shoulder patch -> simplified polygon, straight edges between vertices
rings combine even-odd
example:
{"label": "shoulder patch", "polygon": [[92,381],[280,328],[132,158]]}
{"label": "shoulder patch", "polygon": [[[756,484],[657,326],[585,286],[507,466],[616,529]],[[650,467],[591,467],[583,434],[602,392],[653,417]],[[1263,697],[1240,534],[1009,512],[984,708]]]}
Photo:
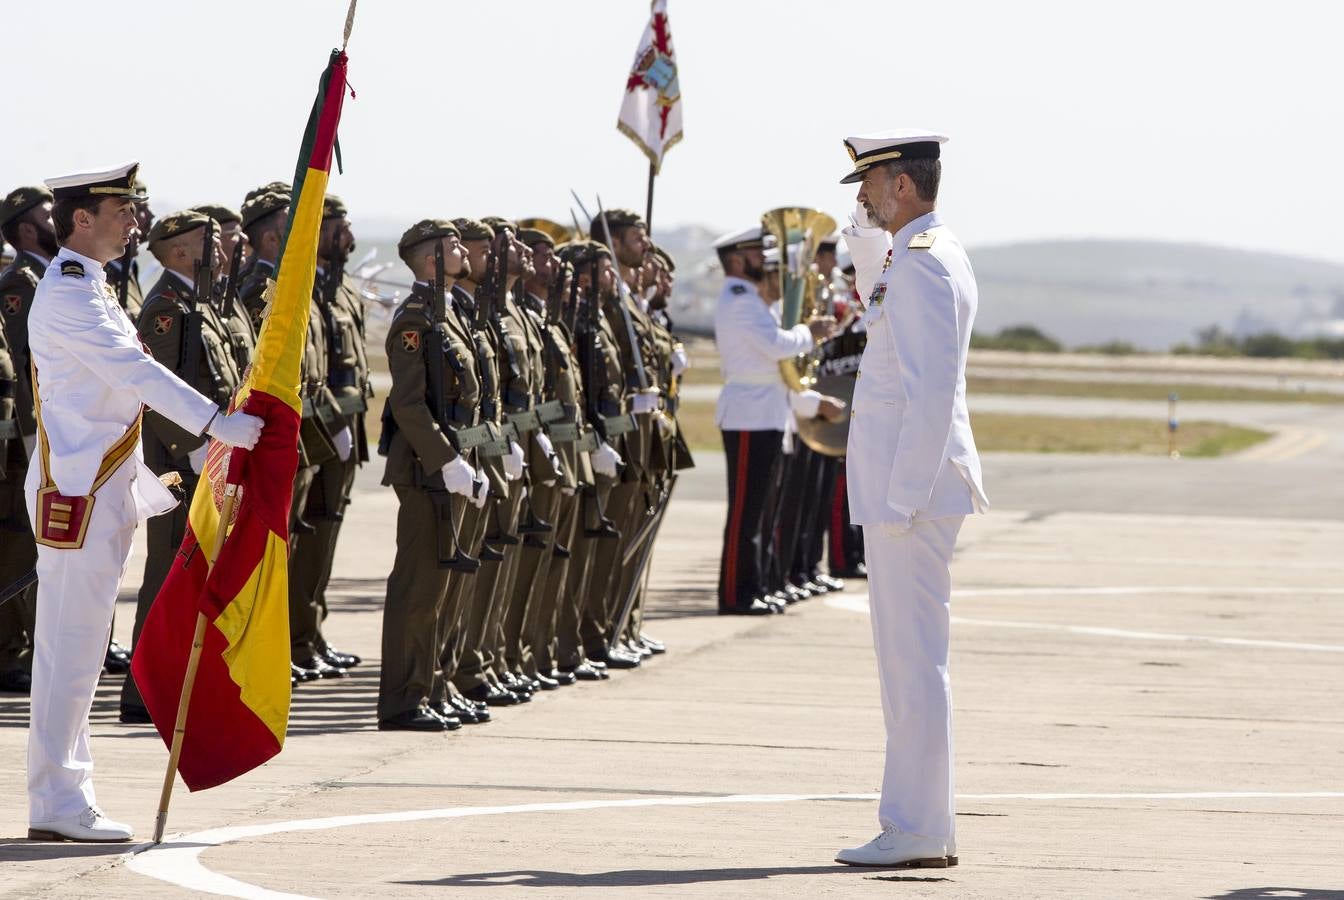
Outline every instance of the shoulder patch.
{"label": "shoulder patch", "polygon": [[414,353],[419,351],[421,343],[421,335],[419,331],[415,330],[406,330],[401,333],[401,345],[403,350],[409,353]]}
{"label": "shoulder patch", "polygon": [[11,316],[17,315],[22,309],[23,303],[23,299],[21,295],[13,294],[8,294],[3,297],[3,309],[5,314]]}
{"label": "shoulder patch", "polygon": [[61,275],[68,277],[83,278],[85,274],[85,270],[82,264],[75,260],[64,260],[61,266]]}
{"label": "shoulder patch", "polygon": [[747,287],[741,284],[735,284],[730,287],[730,293],[734,295],[739,295],[747,293]]}
{"label": "shoulder patch", "polygon": [[175,317],[171,315],[156,315],[154,322],[154,333],[161,335],[169,333],[172,329],[174,323]]}
{"label": "shoulder patch", "polygon": [[932,248],[936,239],[936,234],[929,232],[921,232],[911,237],[906,249],[919,250],[926,250]]}

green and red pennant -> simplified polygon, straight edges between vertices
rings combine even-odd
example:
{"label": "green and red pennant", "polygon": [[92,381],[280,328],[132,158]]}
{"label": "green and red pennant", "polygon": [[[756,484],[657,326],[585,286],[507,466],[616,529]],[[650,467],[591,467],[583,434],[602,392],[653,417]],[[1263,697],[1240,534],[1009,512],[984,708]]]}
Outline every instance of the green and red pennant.
{"label": "green and red pennant", "polygon": [[[304,133],[276,282],[259,336],[256,356],[232,405],[266,421],[259,443],[250,453],[213,443],[189,512],[187,533],[174,564],[149,612],[134,653],[132,672],[160,736],[170,747],[198,612],[207,616],[205,642],[190,703],[178,771],[193,792],[222,784],[264,763],[283,748],[290,703],[290,641],[288,627],[288,524],[292,485],[298,461],[297,438],[301,415],[299,378],[313,288],[323,205],[346,85],[347,56],[342,50],[332,52]],[[230,533],[216,560],[207,558],[219,532],[225,483],[241,486]]]}

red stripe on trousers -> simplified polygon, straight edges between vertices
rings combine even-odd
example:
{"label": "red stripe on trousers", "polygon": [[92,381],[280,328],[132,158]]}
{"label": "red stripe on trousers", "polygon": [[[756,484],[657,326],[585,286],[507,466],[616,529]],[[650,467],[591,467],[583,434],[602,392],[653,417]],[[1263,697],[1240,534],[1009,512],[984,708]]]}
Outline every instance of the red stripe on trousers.
{"label": "red stripe on trousers", "polygon": [[835,491],[833,496],[831,520],[831,544],[830,563],[832,568],[843,568],[847,566],[847,562],[844,552],[844,518],[843,514],[845,497],[847,492],[846,479],[846,471],[842,463],[837,474]]}
{"label": "red stripe on trousers", "polygon": [[737,456],[737,477],[734,489],[733,510],[729,525],[729,537],[725,567],[725,593],[730,601],[729,605],[733,607],[739,606],[737,580],[737,555],[743,509],[745,499],[746,483],[749,455],[749,431],[742,431]]}

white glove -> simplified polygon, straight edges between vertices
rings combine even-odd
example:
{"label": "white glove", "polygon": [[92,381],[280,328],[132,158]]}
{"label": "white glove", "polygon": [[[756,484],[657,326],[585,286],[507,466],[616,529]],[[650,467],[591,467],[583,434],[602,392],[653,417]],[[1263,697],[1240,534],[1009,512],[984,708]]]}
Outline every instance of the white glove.
{"label": "white glove", "polygon": [[524,458],[522,449],[517,443],[511,440],[509,453],[502,458],[506,479],[510,481],[518,480],[522,475],[524,467]]}
{"label": "white glove", "polygon": [[473,486],[478,478],[478,472],[460,456],[458,456],[444,465],[441,470],[445,487],[449,492],[471,498]]}
{"label": "white glove", "polygon": [[871,221],[866,209],[862,203],[856,203],[856,207],[850,218],[854,227],[861,229],[874,229],[879,227]]}
{"label": "white glove", "polygon": [[346,426],[339,432],[333,436],[333,444],[339,458],[343,462],[348,461],[352,452],[353,442],[353,437],[350,427]]}
{"label": "white glove", "polygon": [[616,478],[618,467],[623,462],[620,456],[610,445],[603,441],[597,450],[590,452],[590,460],[593,468],[596,472],[609,478]]}
{"label": "white glove", "polygon": [[546,457],[551,457],[555,455],[554,447],[548,436],[539,429],[535,433],[535,440],[538,446]]}
{"label": "white glove", "polygon": [[260,436],[264,422],[261,418],[249,415],[239,411],[223,415],[216,415],[207,429],[207,433],[225,445],[250,450],[254,448]]}
{"label": "white glove", "polygon": [[188,461],[192,471],[198,475],[202,474],[209,448],[209,442],[207,441],[198,448],[188,453]]}
{"label": "white glove", "polygon": [[633,399],[633,412],[637,414],[643,414],[652,412],[657,409],[660,393],[657,388],[650,388],[636,393]]}
{"label": "white glove", "polygon": [[818,414],[822,396],[819,392],[812,390],[805,390],[800,392],[790,391],[789,400],[792,411],[799,417],[805,419],[815,418]]}
{"label": "white glove", "polygon": [[542,430],[536,430],[535,435],[535,440],[554,472],[555,477],[550,477],[549,472],[542,480],[543,485],[549,487],[554,485],[557,478],[564,474],[550,438]]}
{"label": "white glove", "polygon": [[677,377],[690,368],[690,361],[683,345],[678,344],[674,349],[671,357],[672,371],[673,377]]}

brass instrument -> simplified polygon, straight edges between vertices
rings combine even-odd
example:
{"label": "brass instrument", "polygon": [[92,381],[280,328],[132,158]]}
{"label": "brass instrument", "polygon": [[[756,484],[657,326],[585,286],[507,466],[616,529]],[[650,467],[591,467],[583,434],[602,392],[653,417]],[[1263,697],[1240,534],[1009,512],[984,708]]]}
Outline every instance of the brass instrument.
{"label": "brass instrument", "polygon": [[575,236],[575,229],[560,224],[551,220],[539,217],[517,219],[518,228],[529,228],[543,232],[553,239],[558,246],[573,240]]}
{"label": "brass instrument", "polygon": [[[781,327],[788,329],[818,314],[829,314],[829,310],[818,309],[818,305],[827,292],[829,273],[817,272],[814,262],[819,245],[836,229],[836,221],[823,211],[797,207],[773,209],[762,216],[762,230],[773,236],[780,253]],[[779,362],[781,377],[790,390],[799,391],[814,389],[850,402],[853,391],[852,377],[846,384],[818,384],[817,368],[822,356],[821,347]],[[837,424],[818,418],[797,420],[799,438],[814,451],[833,457],[843,456],[846,452],[848,417]]]}

